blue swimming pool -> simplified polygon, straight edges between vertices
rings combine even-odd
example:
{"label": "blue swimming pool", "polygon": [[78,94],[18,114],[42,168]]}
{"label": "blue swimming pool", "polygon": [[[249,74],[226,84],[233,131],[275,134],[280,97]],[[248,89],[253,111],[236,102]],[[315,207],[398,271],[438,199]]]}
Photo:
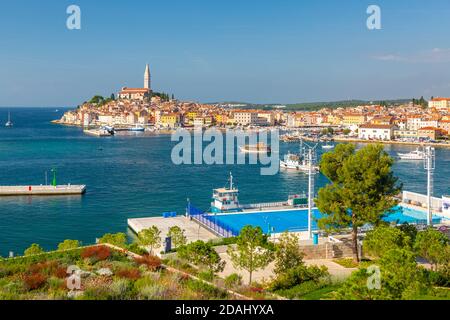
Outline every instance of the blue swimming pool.
{"label": "blue swimming pool", "polygon": [[[286,231],[306,231],[308,227],[308,220],[307,215],[308,211],[305,209],[299,209],[297,210],[252,212],[232,214],[210,215],[206,218],[214,223],[222,226],[236,234],[246,225],[259,226],[265,233],[272,232],[278,233]],[[390,215],[384,218],[385,221],[390,222],[405,223],[403,222],[414,223],[426,223],[426,212],[407,208],[401,206],[397,206]],[[321,217],[321,214],[316,208],[313,212],[313,216],[317,219]],[[312,225],[313,230],[317,230],[317,223],[313,220]],[[439,223],[441,219],[435,216],[433,218],[434,223]]]}

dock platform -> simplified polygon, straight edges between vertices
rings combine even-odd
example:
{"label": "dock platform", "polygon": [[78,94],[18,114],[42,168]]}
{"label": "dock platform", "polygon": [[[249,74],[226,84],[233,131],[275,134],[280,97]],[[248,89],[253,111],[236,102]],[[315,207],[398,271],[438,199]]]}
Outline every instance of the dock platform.
{"label": "dock platform", "polygon": [[0,197],[3,196],[44,196],[67,195],[83,195],[86,191],[86,185],[59,185],[57,186],[41,185],[38,186],[0,186]]}
{"label": "dock platform", "polygon": [[127,222],[130,229],[136,234],[145,229],[147,229],[154,225],[158,227],[161,232],[161,236],[164,240],[170,228],[174,226],[179,226],[183,230],[184,228],[187,242],[191,242],[199,240],[206,241],[211,240],[219,238],[211,232],[200,226],[199,224],[184,216],[177,216],[175,217],[166,218],[162,217],[154,217],[142,218],[128,219]]}

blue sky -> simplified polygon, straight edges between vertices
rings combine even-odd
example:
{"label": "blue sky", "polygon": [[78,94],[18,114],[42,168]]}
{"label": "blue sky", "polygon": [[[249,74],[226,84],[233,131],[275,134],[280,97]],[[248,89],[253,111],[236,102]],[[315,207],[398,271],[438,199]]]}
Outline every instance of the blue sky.
{"label": "blue sky", "polygon": [[[174,93],[178,98],[206,102],[227,100],[266,103],[287,103],[352,99],[378,99],[441,96],[450,96],[450,4],[448,0],[423,0],[367,1],[363,0],[329,1],[199,0],[159,1],[54,0],[32,1],[2,1],[0,5],[0,106],[74,106],[88,99],[95,94],[108,95],[119,90],[122,86],[141,87],[145,63],[150,63],[154,90]],[[366,27],[366,9],[371,3],[381,6],[382,30],[369,31]],[[66,28],[66,8],[71,4],[79,5],[82,13],[82,30],[71,31]]]}

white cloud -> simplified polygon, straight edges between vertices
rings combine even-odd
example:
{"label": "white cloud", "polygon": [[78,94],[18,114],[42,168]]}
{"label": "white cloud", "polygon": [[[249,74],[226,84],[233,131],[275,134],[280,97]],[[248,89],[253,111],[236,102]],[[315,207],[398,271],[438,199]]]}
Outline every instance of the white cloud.
{"label": "white cloud", "polygon": [[393,61],[409,63],[446,63],[450,62],[450,48],[432,48],[434,49],[419,52],[415,53],[397,54],[384,54],[376,55],[372,56],[373,59],[381,61]]}

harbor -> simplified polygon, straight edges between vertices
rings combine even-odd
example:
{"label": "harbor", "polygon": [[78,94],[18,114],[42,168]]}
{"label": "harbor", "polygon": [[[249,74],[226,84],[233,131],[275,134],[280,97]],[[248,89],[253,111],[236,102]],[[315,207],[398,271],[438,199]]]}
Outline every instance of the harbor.
{"label": "harbor", "polygon": [[[43,173],[53,167],[58,169],[58,185],[86,185],[88,190],[85,196],[13,196],[0,198],[0,217],[3,221],[0,230],[10,241],[1,246],[0,255],[7,255],[9,251],[21,252],[30,245],[30,239],[50,249],[64,239],[78,239],[86,243],[93,243],[98,236],[107,233],[124,232],[128,230],[128,219],[154,218],[163,219],[162,214],[167,211],[176,211],[183,221],[190,221],[184,217],[188,198],[193,206],[204,212],[210,212],[212,189],[223,187],[231,169],[239,192],[239,205],[287,202],[290,195],[308,193],[308,175],[299,170],[281,169],[277,175],[261,177],[259,165],[238,165],[231,167],[224,165],[177,166],[172,163],[170,133],[145,135],[138,139],[133,135],[119,134],[113,139],[85,135],[77,126],[56,126],[50,122],[55,116],[55,108],[38,109],[28,108],[19,108],[10,113],[14,128],[0,127],[2,139],[0,146],[1,186],[38,186],[47,184]],[[426,195],[427,177],[422,161],[397,160],[393,169],[395,174],[404,184],[404,189]],[[450,153],[448,149],[436,148],[436,167],[433,186],[435,198],[450,194],[448,179],[450,164]],[[416,147],[397,145],[386,145],[384,150],[397,159],[397,154],[414,151]],[[289,152],[301,154],[298,144],[280,143],[280,159]],[[326,178],[318,172],[315,176],[315,192],[327,183]],[[317,154],[318,160],[326,150],[321,148],[319,143]],[[3,109],[3,125],[8,117],[8,109]],[[248,212],[261,210],[243,208]],[[267,231],[268,227],[265,223],[262,230]],[[60,107],[59,114],[66,110]],[[145,226],[153,223],[149,219]],[[227,214],[222,219],[230,219]],[[198,222],[193,222],[198,230]],[[307,216],[301,209],[299,213]]]}

